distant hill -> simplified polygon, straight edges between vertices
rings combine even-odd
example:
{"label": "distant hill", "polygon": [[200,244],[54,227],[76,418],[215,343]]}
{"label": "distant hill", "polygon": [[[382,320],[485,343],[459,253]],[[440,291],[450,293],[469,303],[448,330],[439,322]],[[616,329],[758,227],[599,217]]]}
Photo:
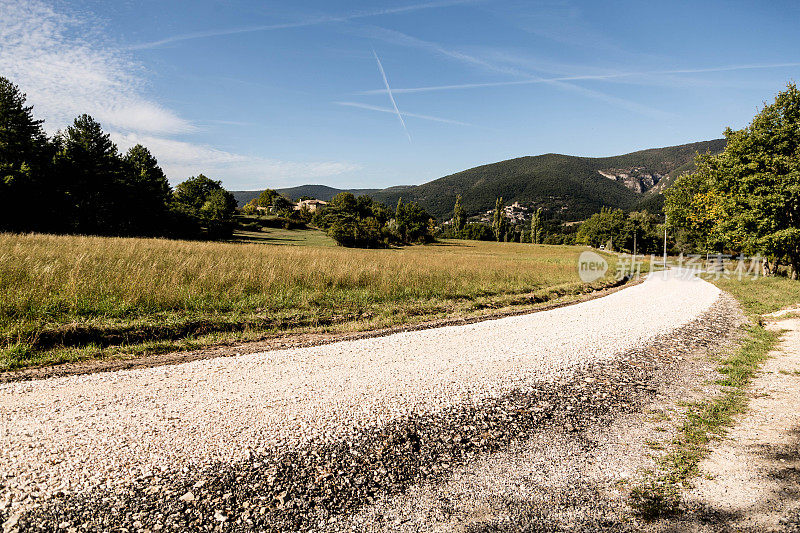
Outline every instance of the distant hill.
{"label": "distant hill", "polygon": [[[725,139],[719,139],[664,148],[650,149],[614,157],[592,158],[553,154],[523,157],[477,167],[454,174],[420,185],[397,190],[386,189],[373,194],[373,198],[393,206],[401,196],[404,201],[417,201],[437,218],[449,218],[457,194],[462,194],[462,202],[469,216],[493,209],[496,198],[502,196],[507,204],[517,201],[524,205],[532,205],[561,215],[565,220],[581,220],[605,207],[630,209],[650,196],[663,191],[662,183],[669,184],[679,172],[691,170],[696,153],[716,153],[724,149]],[[658,205],[658,199],[649,201],[647,205]]]}
{"label": "distant hill", "polygon": [[[397,186],[384,189],[349,189],[354,195],[369,195],[389,206],[394,206],[401,197],[404,202],[417,201],[432,215],[440,219],[450,218],[457,194],[462,196],[462,203],[469,216],[493,209],[497,197],[503,197],[506,204],[518,202],[526,206],[539,207],[568,221],[584,219],[604,207],[658,211],[663,205],[663,191],[671,185],[677,176],[694,168],[694,159],[697,153],[718,153],[724,149],[726,140],[718,139],[669,147],[644,150],[618,156],[594,158],[554,154],[522,157],[476,167],[415,186]],[[308,196],[327,201],[344,190],[320,185],[305,185],[277,191],[293,199]],[[240,206],[258,196],[261,191],[233,191]]]}
{"label": "distant hill", "polygon": [[[302,185],[297,187],[278,189],[276,191],[293,200],[306,196],[325,201],[328,201],[336,195],[342,192],[351,192],[357,196],[364,195],[371,195],[381,189],[339,189],[323,185]],[[246,191],[231,191],[236,199],[238,206],[242,206],[253,199],[258,197],[264,189],[260,190]]]}

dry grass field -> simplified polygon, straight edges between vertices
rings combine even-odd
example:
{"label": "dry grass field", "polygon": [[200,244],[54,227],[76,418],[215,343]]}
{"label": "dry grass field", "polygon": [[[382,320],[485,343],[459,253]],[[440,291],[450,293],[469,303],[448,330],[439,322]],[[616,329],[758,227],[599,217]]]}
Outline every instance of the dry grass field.
{"label": "dry grass field", "polygon": [[[0,370],[98,357],[126,356],[194,348],[217,343],[252,340],[283,332],[361,330],[444,317],[468,316],[510,307],[532,306],[589,290],[578,278],[576,264],[581,248],[524,244],[453,241],[397,249],[363,250],[321,246],[278,246],[262,244],[175,241],[171,240],[69,236],[0,234]],[[594,285],[599,287],[611,280],[601,280]]]}

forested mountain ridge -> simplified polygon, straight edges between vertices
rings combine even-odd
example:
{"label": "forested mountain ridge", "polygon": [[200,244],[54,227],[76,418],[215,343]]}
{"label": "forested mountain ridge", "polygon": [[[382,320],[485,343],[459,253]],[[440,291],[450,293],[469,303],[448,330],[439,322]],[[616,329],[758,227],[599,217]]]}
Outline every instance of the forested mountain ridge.
{"label": "forested mountain ridge", "polygon": [[[691,170],[696,153],[718,153],[725,147],[725,139],[720,139],[663,148],[650,149],[612,157],[593,158],[554,154],[523,157],[476,167],[420,185],[399,190],[383,190],[372,195],[375,199],[392,206],[400,196],[405,201],[417,201],[435,217],[448,218],[457,194],[462,195],[462,202],[468,214],[472,215],[492,209],[496,198],[502,197],[507,204],[518,201],[524,205],[532,205],[560,215],[566,220],[581,220],[605,207],[630,209],[645,198],[649,190],[656,189],[661,182],[671,182],[676,172]],[[607,176],[620,174],[657,175],[658,181],[645,190],[639,190],[626,184],[623,179],[612,179]]]}
{"label": "forested mountain ridge", "polygon": [[[714,154],[724,150],[724,138],[662,148],[649,149],[611,157],[592,158],[550,153],[536,156],[527,156],[479,166],[453,174],[416,186],[400,186],[379,190],[349,190],[355,194],[367,194],[388,206],[394,206],[400,197],[405,202],[416,201],[433,216],[442,219],[449,218],[457,195],[462,195],[462,204],[469,216],[491,210],[499,196],[507,203],[519,202],[529,207],[538,207],[565,220],[582,220],[604,207],[631,209],[641,206],[650,206],[659,209],[662,204],[660,193],[681,173],[692,170],[696,154],[708,152]],[[308,185],[278,191],[292,198],[310,196],[327,201],[341,190],[319,185]],[[234,191],[240,206],[261,191]]]}

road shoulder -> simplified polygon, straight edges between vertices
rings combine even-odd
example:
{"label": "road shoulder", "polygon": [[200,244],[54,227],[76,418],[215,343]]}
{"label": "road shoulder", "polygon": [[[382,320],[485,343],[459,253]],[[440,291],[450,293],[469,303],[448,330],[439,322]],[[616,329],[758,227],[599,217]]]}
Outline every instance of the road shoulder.
{"label": "road shoulder", "polygon": [[692,528],[696,531],[799,531],[800,525],[800,319],[781,312],[766,324],[771,331],[784,331],[779,344],[771,353],[750,387],[748,411],[729,432],[724,440],[715,446],[701,465],[702,475],[696,480],[694,488],[685,495],[686,507],[692,510]]}

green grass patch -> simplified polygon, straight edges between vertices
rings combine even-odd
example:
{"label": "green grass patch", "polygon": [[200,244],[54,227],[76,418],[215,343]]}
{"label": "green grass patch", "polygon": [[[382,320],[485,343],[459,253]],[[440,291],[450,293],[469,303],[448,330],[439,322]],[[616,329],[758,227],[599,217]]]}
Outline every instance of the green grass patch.
{"label": "green grass patch", "polygon": [[316,229],[289,229],[265,227],[257,230],[249,229],[235,229],[231,242],[251,244],[264,244],[321,247],[335,247],[336,243],[323,231]]}
{"label": "green grass patch", "polygon": [[755,280],[747,279],[740,280],[732,279],[722,279],[714,282],[717,286],[733,295],[740,303],[747,314],[752,317],[756,317],[783,309],[800,302],[800,282],[780,276],[762,277]]}

